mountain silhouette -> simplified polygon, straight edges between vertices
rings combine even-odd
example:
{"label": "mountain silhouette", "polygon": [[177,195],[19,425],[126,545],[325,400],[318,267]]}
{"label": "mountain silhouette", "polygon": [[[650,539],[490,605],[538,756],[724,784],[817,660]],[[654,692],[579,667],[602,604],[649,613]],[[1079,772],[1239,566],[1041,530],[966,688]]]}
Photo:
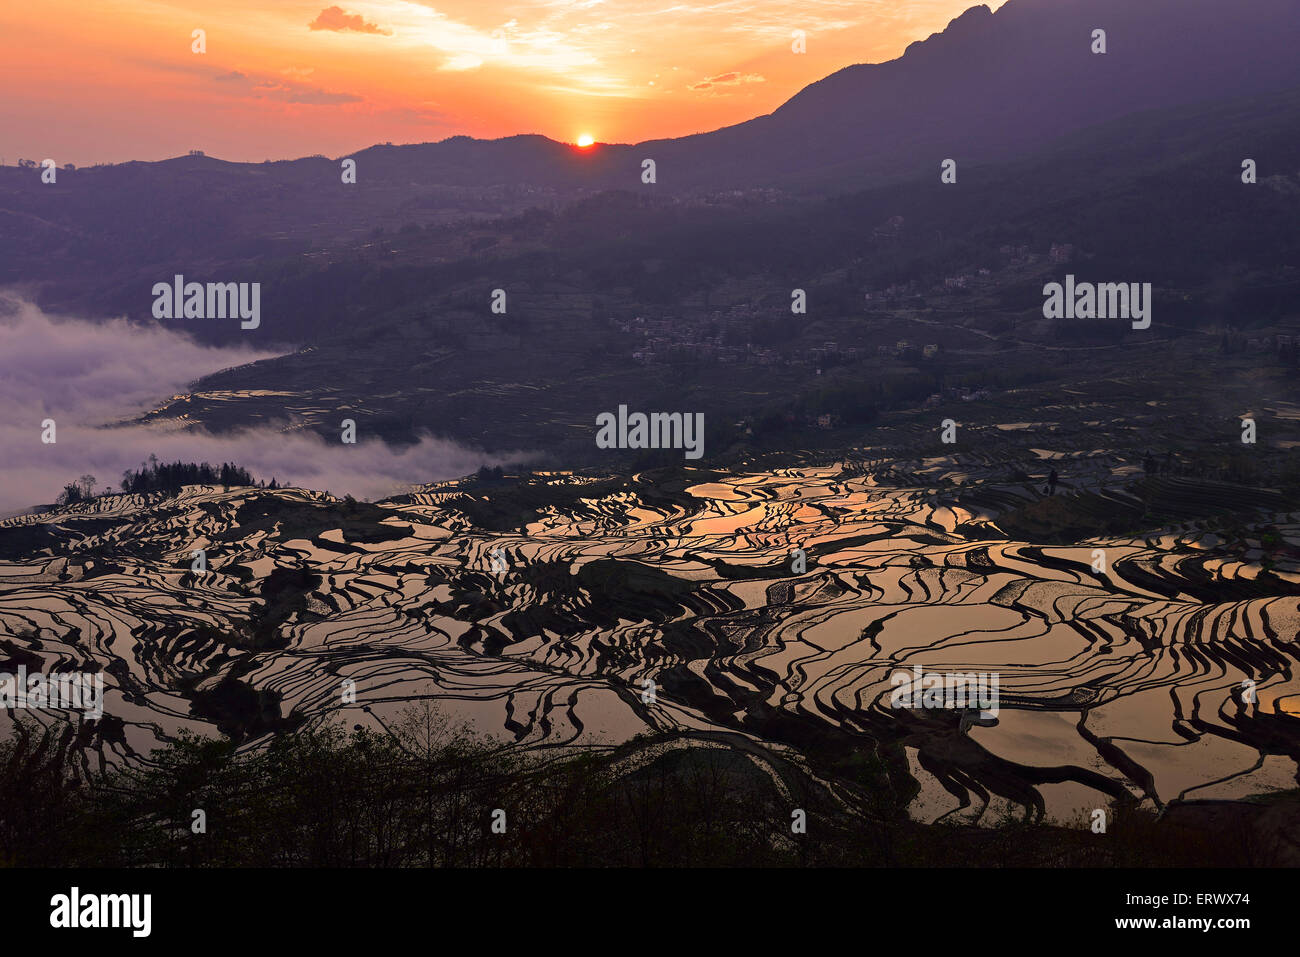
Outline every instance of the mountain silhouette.
{"label": "mountain silhouette", "polygon": [[[1138,112],[1279,90],[1300,84],[1300,3],[1295,0],[1251,0],[1230,6],[1211,0],[1010,0],[994,14],[985,6],[973,7],[952,21],[946,30],[909,46],[902,57],[886,63],[849,66],[804,89],[772,114],[699,137],[641,145],[648,156],[661,149],[671,162],[659,164],[666,183],[673,158],[697,169],[683,174],[693,181],[722,180],[728,173],[740,181],[863,186],[869,178],[936,170],[944,158],[978,162],[1021,156],[1067,133]],[[1106,53],[1093,53],[1093,31],[1105,30]]]}
{"label": "mountain silhouette", "polygon": [[[605,190],[627,190],[647,198],[771,186],[793,193],[835,195],[911,181],[938,180],[942,161],[954,158],[963,173],[986,164],[1012,165],[1039,156],[1087,153],[1088,132],[1130,117],[1168,113],[1152,130],[1134,130],[1147,156],[1163,151],[1165,140],[1214,142],[1229,135],[1213,105],[1300,89],[1300,0],[1053,0],[1009,0],[998,11],[976,5],[890,62],[849,66],[803,89],[771,114],[708,133],[632,144],[600,144],[586,151],[533,134],[483,141],[460,135],[437,143],[373,146],[356,153],[357,184],[340,185],[340,159],[320,156],[268,163],[231,163],[203,155],[60,172],[57,185],[45,186],[32,169],[0,169],[0,282],[46,283],[42,298],[48,304],[135,311],[139,287],[173,273],[301,254],[310,249],[361,243],[374,232],[522,214]],[[656,184],[642,185],[643,160],[656,161]],[[1105,30],[1106,53],[1093,53],[1096,30]],[[1282,112],[1275,123],[1293,123],[1294,112]]]}
{"label": "mountain silhouette", "polygon": [[[985,5],[971,7],[940,32],[910,45],[902,56],[886,63],[851,65],[805,88],[770,115],[707,133],[631,145],[603,145],[585,154],[541,137],[521,136],[489,141],[458,137],[435,144],[365,151],[381,174],[411,166],[444,182],[468,185],[518,182],[552,186],[639,187],[642,159],[655,159],[658,185],[664,189],[725,189],[761,185],[833,188],[869,185],[873,179],[938,168],[943,158],[981,162],[1017,156],[1073,131],[1138,112],[1279,90],[1300,84],[1300,2],[1296,0],[1247,0],[1229,5],[1212,0],[1011,0],[994,13]],[[1094,30],[1105,30],[1106,53],[1094,53]]]}

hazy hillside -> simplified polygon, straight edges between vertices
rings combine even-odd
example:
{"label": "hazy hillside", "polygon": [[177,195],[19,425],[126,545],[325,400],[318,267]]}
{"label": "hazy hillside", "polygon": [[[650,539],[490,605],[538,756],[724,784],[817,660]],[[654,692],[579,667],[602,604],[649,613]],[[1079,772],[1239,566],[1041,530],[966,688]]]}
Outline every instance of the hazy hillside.
{"label": "hazy hillside", "polygon": [[[1294,322],[1300,255],[1300,178],[1286,164],[1300,152],[1300,92],[1212,106],[1170,110],[1112,121],[1022,162],[971,167],[956,188],[926,177],[825,200],[719,204],[658,202],[630,192],[601,194],[554,213],[527,214],[468,229],[426,229],[387,235],[372,245],[329,256],[268,258],[237,273],[263,282],[267,320],[256,333],[192,323],[213,338],[294,341],[312,349],[207,379],[190,395],[155,416],[227,429],[282,418],[291,404],[298,424],[333,436],[339,407],[361,410],[366,430],[403,442],[425,429],[488,449],[548,448],[581,458],[596,454],[586,430],[594,410],[639,402],[713,409],[718,452],[735,421],[830,412],[865,426],[875,412],[913,404],[948,386],[1057,380],[1082,368],[1061,349],[1113,349],[1112,372],[1176,337],[1192,337],[1205,347],[1198,371],[1223,363],[1219,330],[1230,325],[1253,337]],[[1049,323],[1042,320],[1042,285],[1067,273],[1153,282],[1158,308],[1152,329],[1138,334],[1125,323]],[[674,351],[648,363],[635,318],[664,323]],[[509,314],[490,314],[487,293],[501,284],[509,290]],[[904,341],[943,346],[942,360],[895,349]],[[1260,184],[1240,183],[1242,155],[1260,163]],[[808,315],[790,314],[790,290],[807,290]],[[1293,385],[1254,382],[1257,400]],[[1071,248],[1069,261],[1050,261],[1053,246]],[[264,389],[289,390],[293,399],[257,394]],[[831,340],[838,355],[816,355]]]}
{"label": "hazy hillside", "polygon": [[[867,187],[891,178],[937,177],[941,160],[955,157],[963,171],[982,161],[1023,159],[1065,134],[1140,111],[1275,91],[1300,84],[1300,0],[1242,0],[1227,12],[1214,0],[1011,0],[995,13],[974,6],[941,33],[914,44],[894,62],[848,67],[798,93],[772,115],[699,136],[582,151],[533,135],[483,142],[459,136],[436,144],[373,147],[357,153],[358,182],[344,186],[337,157],[261,164],[233,164],[202,156],[60,172],[57,184],[43,185],[34,169],[0,168],[0,282],[47,282],[46,302],[89,305],[78,291],[90,268],[98,278],[95,309],[139,312],[139,290],[164,275],[366,241],[377,227],[395,231],[405,224],[434,225],[514,214],[615,187],[653,193],[730,190],[761,184],[828,191]],[[643,158],[657,161],[657,183],[650,188],[639,181]],[[1093,29],[1106,29],[1108,53],[1091,53]]]}

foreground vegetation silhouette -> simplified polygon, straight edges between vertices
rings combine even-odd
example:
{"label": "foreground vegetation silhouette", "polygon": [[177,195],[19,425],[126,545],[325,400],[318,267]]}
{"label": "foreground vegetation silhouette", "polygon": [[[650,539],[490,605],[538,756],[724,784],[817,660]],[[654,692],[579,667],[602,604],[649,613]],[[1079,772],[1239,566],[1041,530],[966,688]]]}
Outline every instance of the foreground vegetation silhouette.
{"label": "foreground vegetation silhouette", "polygon": [[[426,704],[410,707],[388,732],[326,726],[271,735],[263,747],[238,749],[232,741],[186,734],[137,765],[88,767],[72,758],[80,728],[19,722],[12,738],[0,745],[0,865],[13,866],[238,867],[755,866],[1246,866],[1280,864],[1263,819],[1294,821],[1299,803],[1291,791],[1271,802],[1238,805],[1207,827],[1207,807],[1158,819],[1130,808],[1111,808],[1107,832],[1013,821],[986,828],[919,824],[906,818],[902,802],[869,789],[881,780],[869,760],[839,761],[844,786],[831,790],[814,774],[782,761],[767,766],[742,737],[642,736],[623,746],[605,749],[528,751],[477,738]],[[791,833],[794,808],[807,812],[807,833]]]}

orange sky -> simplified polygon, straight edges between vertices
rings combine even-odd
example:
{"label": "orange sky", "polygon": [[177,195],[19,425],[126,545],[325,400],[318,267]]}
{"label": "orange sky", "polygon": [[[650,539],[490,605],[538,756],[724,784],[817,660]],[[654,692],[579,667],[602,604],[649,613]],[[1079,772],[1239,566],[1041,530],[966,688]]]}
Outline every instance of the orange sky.
{"label": "orange sky", "polygon": [[[851,63],[891,60],[910,42],[940,30],[974,0],[363,0],[335,5],[323,0],[6,0],[0,9],[0,154],[10,166],[20,157],[82,164],[168,157],[199,149],[224,159],[254,161],[322,153],[335,157],[378,142],[425,142],[463,133],[484,138],[532,131],[569,142],[586,132],[605,142],[629,142],[708,130],[770,112],[805,85]],[[806,31],[807,53],[791,52],[793,30]],[[206,31],[206,54],[192,53],[194,29]]]}

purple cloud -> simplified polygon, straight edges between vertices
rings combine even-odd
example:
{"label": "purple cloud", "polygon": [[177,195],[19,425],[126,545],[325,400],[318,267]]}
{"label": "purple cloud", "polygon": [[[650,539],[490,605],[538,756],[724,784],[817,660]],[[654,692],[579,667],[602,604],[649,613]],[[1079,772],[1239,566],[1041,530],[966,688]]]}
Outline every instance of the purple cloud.
{"label": "purple cloud", "polygon": [[377,24],[366,21],[361,15],[346,12],[340,6],[331,6],[321,11],[317,18],[308,25],[311,30],[316,31],[320,30],[336,32],[356,32],[377,35],[392,36],[391,31],[381,28]]}

